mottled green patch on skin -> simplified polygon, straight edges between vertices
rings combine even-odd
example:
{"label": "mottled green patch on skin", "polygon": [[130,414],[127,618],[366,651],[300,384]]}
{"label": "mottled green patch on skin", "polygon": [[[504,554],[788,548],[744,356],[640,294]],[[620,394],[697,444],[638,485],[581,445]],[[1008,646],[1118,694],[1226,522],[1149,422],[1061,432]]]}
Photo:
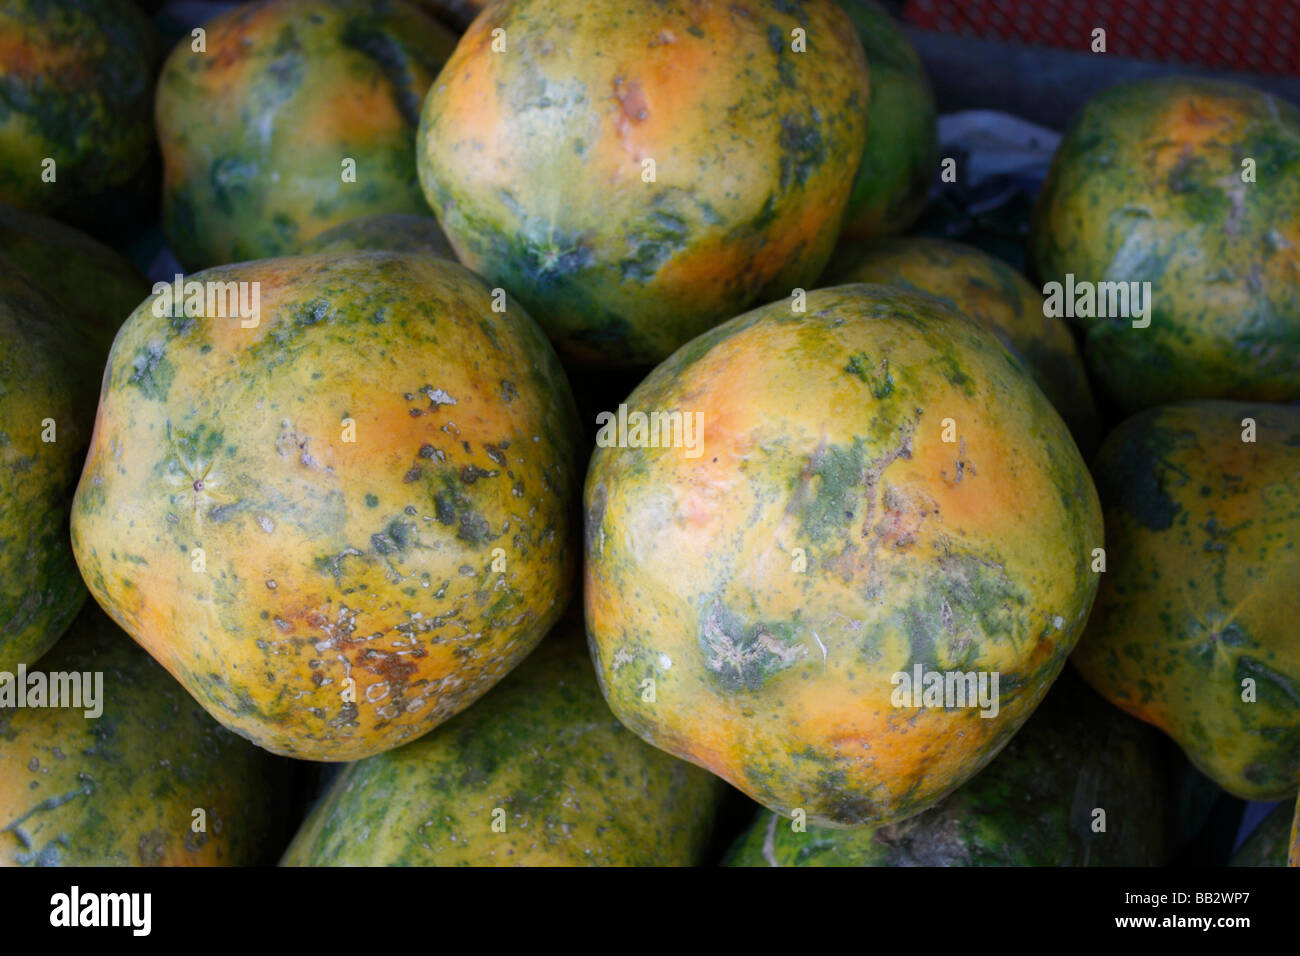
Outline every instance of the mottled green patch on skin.
{"label": "mottled green patch on skin", "polygon": [[138,388],[150,399],[156,401],[164,401],[176,370],[166,358],[165,346],[157,342],[137,351],[133,363],[133,371],[127,382]]}
{"label": "mottled green patch on skin", "polygon": [[812,488],[813,498],[799,509],[801,536],[806,540],[820,542],[840,535],[844,526],[852,521],[863,504],[866,475],[866,449],[860,440],[849,446],[826,446],[818,449],[810,459],[806,478],[802,476],[791,487],[791,499],[796,502],[800,501],[800,490],[806,485]]}
{"label": "mottled green patch on skin", "polygon": [[1294,807],[1292,801],[1283,801],[1259,823],[1233,855],[1229,863],[1231,867],[1287,867],[1288,848]]}
{"label": "mottled green patch on skin", "polygon": [[872,396],[878,400],[886,398],[894,391],[894,382],[889,370],[888,358],[883,358],[876,364],[864,351],[851,356],[849,364],[845,368],[845,372],[858,378],[869,386]]}

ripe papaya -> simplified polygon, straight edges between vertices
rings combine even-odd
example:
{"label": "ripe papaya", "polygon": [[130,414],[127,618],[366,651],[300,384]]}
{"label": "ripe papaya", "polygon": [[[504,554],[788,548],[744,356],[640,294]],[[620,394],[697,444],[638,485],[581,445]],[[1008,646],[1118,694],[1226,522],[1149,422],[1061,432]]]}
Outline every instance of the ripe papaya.
{"label": "ripe papaya", "polygon": [[987,764],[1027,719],[1059,673],[1087,617],[1097,585],[1088,560],[1102,539],[1100,511],[1089,474],[1066,427],[1021,362],[986,330],[931,296],[889,286],[849,285],[808,292],[803,312],[779,301],[722,324],[679,350],[634,390],[620,413],[626,424],[599,436],[586,481],[586,614],[598,675],[613,712],[645,740],[715,772],[771,810],[826,827],[873,826],[900,820],[937,802]]}
{"label": "ripe papaya", "polygon": [[51,693],[56,682],[80,688],[79,706],[16,707],[0,705],[0,865],[121,866],[246,865],[270,862],[276,852],[277,816],[272,807],[287,769],[284,763],[217,725],[171,677],[90,601],[57,647],[42,659],[40,671]]}
{"label": "ripe papaya", "polygon": [[724,786],[715,776],[643,743],[621,725],[602,700],[577,615],[559,625],[525,661],[475,706],[416,742],[347,766],[311,813],[283,858],[282,865],[675,866],[699,864]]}
{"label": "ripe papaya", "polygon": [[[266,260],[195,273],[185,280],[210,298],[185,296],[185,309],[174,315],[160,290],[128,318],[109,357],[94,435],[73,507],[72,542],[82,574],[95,598],[221,722],[274,752],[305,759],[343,761],[378,753],[420,735],[479,698],[535,646],[568,601],[577,568],[577,426],[570,388],[543,333],[516,302],[499,298],[463,266],[423,254],[352,252]],[[249,317],[213,310],[214,294],[226,288],[255,303]]]}
{"label": "ripe papaya", "polygon": [[[1300,398],[1300,299],[1294,293],[1300,278],[1300,108],[1275,96],[1240,85],[1206,78],[1168,77],[1117,84],[1090,101],[1063,137],[1035,207],[1029,249],[1040,282],[1062,284],[1062,305],[1090,314],[1077,318],[1085,333],[1084,358],[1102,393],[1128,411],[1186,399],[1228,398],[1280,403]],[[1146,301],[1143,283],[1150,284],[1146,316],[1117,315],[1127,296],[1131,314],[1134,291]]]}
{"label": "ripe papaya", "polygon": [[151,118],[153,74],[161,43],[150,21],[131,0],[83,0],[53,3],[48,0],[8,0],[0,10],[0,158],[0,202],[37,212],[61,209],[128,182],[146,162],[154,145]]}
{"label": "ripe papaya", "polygon": [[1223,401],[1196,401],[1156,407],[1129,418],[1104,440],[1093,465],[1106,523],[1106,569],[1091,620],[1072,660],[1088,682],[1111,702],[1167,732],[1201,770],[1234,795],[1255,801],[1293,797],[1300,782],[1300,649],[1291,625],[1300,611],[1300,407]]}
{"label": "ripe papaya", "polygon": [[832,0],[803,0],[796,4],[741,0],[720,4],[627,3],[620,0],[516,0],[491,4],[473,21],[425,100],[417,141],[419,175],[424,193],[462,262],[521,301],[571,363],[607,366],[653,364],[702,331],[751,306],[813,284],[831,254],[865,145],[869,81],[863,49],[845,13]]}
{"label": "ripe papaya", "polygon": [[206,24],[202,50],[186,35],[167,58],[158,82],[156,122],[164,163],[164,225],[170,247],[188,269],[286,254],[325,229],[362,214],[427,212],[416,176],[413,146],[422,98],[455,44],[455,36],[407,0],[262,0],[237,6]]}

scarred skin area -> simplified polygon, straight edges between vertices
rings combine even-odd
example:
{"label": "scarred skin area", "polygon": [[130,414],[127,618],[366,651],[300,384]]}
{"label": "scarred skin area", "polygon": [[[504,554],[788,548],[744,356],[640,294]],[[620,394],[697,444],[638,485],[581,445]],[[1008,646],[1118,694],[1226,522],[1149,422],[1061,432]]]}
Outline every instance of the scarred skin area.
{"label": "scarred skin area", "polygon": [[[586,614],[598,676],[614,713],[645,740],[717,773],[770,809],[787,816],[800,807],[813,824],[837,827],[879,825],[925,810],[980,769],[1026,720],[1059,672],[1086,619],[1097,584],[1087,562],[1103,536],[1095,490],[1068,431],[1020,362],[983,329],[933,298],[886,286],[851,285],[809,292],[804,313],[781,301],[734,319],[695,340],[654,371],[626,400],[630,410],[699,412],[703,426],[702,455],[688,459],[685,448],[597,447],[586,481]],[[1000,711],[985,719],[976,708],[894,707],[894,673],[925,671],[999,671]]]}
{"label": "scarred skin area", "polygon": [[13,672],[17,665],[34,663],[66,630],[86,596],[68,541],[68,513],[93,412],[93,380],[79,374],[68,344],[68,330],[61,326],[61,309],[12,261],[0,252],[0,670]]}
{"label": "scarred skin area", "polygon": [[[146,17],[132,0],[7,0],[0,10],[0,202],[35,211],[52,210],[127,182],[144,163],[152,147],[151,107],[153,95],[153,70],[160,52],[157,35]],[[54,159],[54,182],[43,179],[45,159]]]}
{"label": "scarred skin area", "polygon": [[864,46],[870,72],[870,90],[867,145],[854,182],[841,231],[842,239],[868,239],[904,232],[922,214],[938,168],[936,111],[932,90],[917,53],[904,32],[883,7],[872,0],[839,0]]}
{"label": "scarred skin area", "polygon": [[[462,262],[518,298],[545,328],[566,360],[580,364],[619,366],[656,363],[690,338],[749,307],[812,284],[829,257],[863,148],[869,83],[863,51],[845,14],[831,0],[738,0],[727,4],[694,0],[629,4],[612,0],[516,0],[493,3],[472,23],[425,102],[416,146],[423,190]],[[794,29],[804,29],[808,53],[791,52]],[[506,53],[492,52],[493,32],[505,30]]]}
{"label": "scarred skin area", "polygon": [[358,217],[326,231],[306,242],[298,252],[303,253],[335,252],[373,250],[397,252],[424,252],[455,261],[455,254],[435,218],[428,216],[395,213]]}
{"label": "scarred skin area", "polygon": [[492,291],[461,266],[428,255],[358,252],[266,260],[191,275],[196,282],[260,282],[260,312],[252,329],[240,318],[157,316],[150,297],[126,322],[110,357],[91,447],[73,508],[72,539],[83,576],[98,601],[222,723],[277,753],[313,760],[356,760],[415,738],[473,702],[527,654],[562,612],[575,574],[576,416],[569,387],[546,338],[516,302],[494,312]]}
{"label": "scarred skin area", "polygon": [[822,281],[828,285],[858,282],[895,285],[934,295],[975,320],[1024,361],[1036,382],[1068,424],[1085,458],[1093,452],[1099,440],[1096,412],[1083,364],[1067,324],[1061,319],[1045,315],[1042,296],[1021,274],[1002,261],[974,247],[938,238],[919,237],[843,245],[838,249]]}
{"label": "scarred skin area", "polygon": [[[1197,78],[1169,78],[1117,85],[1090,101],[1064,137],[1038,201],[1031,230],[1030,253],[1039,280],[1063,282],[1068,272],[1078,281],[1150,281],[1154,301],[1148,328],[1133,328],[1130,319],[1081,319],[1086,333],[1085,360],[1103,392],[1129,411],[1183,399],[1210,398],[1286,401],[1300,397],[1300,149],[1300,109],[1283,100],[1244,86]],[[1256,182],[1242,182],[1244,160],[1254,160]]]}
{"label": "scarred skin area", "polygon": [[[1300,407],[1201,400],[1151,409],[1126,420],[1104,441],[1092,468],[1106,512],[1107,567],[1088,629],[1073,656],[1075,666],[1095,689],[1121,708],[1167,732],[1201,770],[1234,795],[1254,801],[1292,798],[1300,784],[1300,645],[1294,630],[1300,603]],[[1244,418],[1255,420],[1255,442],[1243,441]]]}
{"label": "scarred skin area", "polygon": [[[840,831],[815,827],[799,832],[777,814],[764,811],[730,849],[723,865],[736,866],[1158,866],[1165,862],[1165,810],[1168,794],[1161,740],[1156,732],[1102,701],[1067,670],[1052,688],[1041,707],[990,765],[935,807],[893,825]],[[1098,829],[1097,809],[1105,812],[1105,829]]]}
{"label": "scarred skin area", "polygon": [[640,741],[620,724],[602,699],[577,619],[562,622],[530,657],[477,705],[414,743],[351,765],[338,777],[304,823],[281,865],[530,866],[698,866],[724,786],[717,778]]}
{"label": "scarred skin area", "polygon": [[[427,213],[417,179],[412,148],[422,98],[456,43],[452,33],[403,0],[269,0],[241,5],[206,24],[206,52],[195,52],[188,36],[170,53],[159,80],[155,117],[164,161],[164,225],[170,246],[184,265],[194,268],[289,253],[320,232],[359,215],[392,212]],[[343,162],[355,161],[355,181],[345,181]]]}
{"label": "scarred skin area", "polygon": [[0,708],[0,866],[201,866],[266,864],[266,848],[273,831],[272,795],[285,770],[279,761],[217,725],[171,677],[90,601],[57,648],[41,661],[42,672],[102,672],[102,715],[88,720],[85,707]]}

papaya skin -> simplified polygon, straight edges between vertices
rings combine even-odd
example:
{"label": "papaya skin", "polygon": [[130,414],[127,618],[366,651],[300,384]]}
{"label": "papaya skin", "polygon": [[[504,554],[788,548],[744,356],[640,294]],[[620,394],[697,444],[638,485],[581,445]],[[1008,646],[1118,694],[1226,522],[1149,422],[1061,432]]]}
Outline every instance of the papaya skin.
{"label": "papaya skin", "polygon": [[1265,817],[1242,843],[1230,860],[1230,867],[1281,867],[1287,865],[1293,816],[1293,808],[1290,802],[1282,802]]}
{"label": "papaya skin", "polygon": [[7,0],[0,12],[0,134],[0,202],[38,213],[63,208],[127,183],[144,166],[153,148],[151,117],[153,74],[161,44],[152,24],[131,0]]}
{"label": "papaya skin", "polygon": [[[1149,409],[1126,420],[1104,441],[1092,468],[1104,506],[1107,531],[1107,566],[1090,623],[1071,660],[1093,688],[1118,706],[1167,732],[1200,770],[1234,795],[1251,801],[1291,798],[1300,784],[1300,649],[1292,624],[1300,608],[1300,408],[1260,403],[1197,400]],[[1242,441],[1247,417],[1255,422],[1255,442]]]}
{"label": "papaya skin", "polygon": [[[91,602],[87,605],[58,646],[41,661],[42,672],[102,673],[101,715],[87,719],[86,708],[0,708],[0,866],[204,866],[261,864],[274,852],[273,797],[287,770],[281,762],[217,725],[175,681]],[[203,810],[202,828],[195,831],[195,809]]]}
{"label": "papaya skin", "polygon": [[981,324],[1025,362],[1036,382],[1068,424],[1085,458],[1091,455],[1099,441],[1097,415],[1082,359],[1067,324],[1061,319],[1045,315],[1042,295],[1018,272],[1004,262],[970,245],[936,238],[916,237],[841,245],[837,250],[822,282],[828,285],[859,282],[895,285],[934,295]]}
{"label": "papaya skin", "polygon": [[1290,845],[1287,865],[1291,867],[1300,867],[1300,800],[1298,800],[1291,830]]}
{"label": "papaya skin", "polygon": [[[646,741],[715,772],[768,808],[787,816],[802,808],[811,824],[833,827],[880,825],[929,807],[984,766],[1029,716],[1059,672],[1084,623],[1098,582],[1086,563],[1103,536],[1095,490],[1067,429],[1020,362],[987,332],[934,298],[887,286],[849,285],[809,292],[804,313],[781,301],[734,319],[691,342],[653,372],[627,399],[628,410],[699,412],[703,425],[702,454],[689,459],[684,448],[597,447],[587,476],[585,602],[588,630],[602,688],[615,714]],[[1000,712],[986,719],[974,708],[895,708],[893,675],[916,664],[928,671],[998,671]],[[952,443],[942,441],[945,418],[955,424]],[[654,702],[646,702],[644,681],[653,681]]]}
{"label": "papaya skin", "polygon": [[[1126,319],[1079,319],[1085,334],[1084,357],[1099,392],[1127,412],[1174,401],[1219,398],[1283,403],[1300,397],[1300,249],[1300,108],[1269,94],[1222,81],[1187,77],[1169,77],[1115,85],[1088,103],[1063,137],[1034,211],[1028,248],[1039,282],[1077,281],[1151,282],[1150,326],[1137,329]],[[1244,181],[1246,159],[1254,161],[1256,182]]]}
{"label": "papaya skin", "polygon": [[625,729],[608,709],[596,683],[579,616],[573,615],[547,636],[537,650],[482,701],[441,728],[402,748],[352,764],[337,778],[305,822],[281,862],[287,866],[388,865],[435,866],[699,866],[724,785],[717,778],[644,743]]}
{"label": "papaya skin", "polygon": [[567,382],[545,337],[516,302],[495,313],[490,289],[460,265],[423,254],[354,252],[265,260],[190,275],[197,282],[260,282],[260,313],[252,319],[156,315],[153,295],[127,320],[110,356],[94,433],[73,508],[72,541],[83,576],[98,602],[222,723],[273,752],[309,760],[356,760],[418,736],[473,702],[531,650],[559,615],[570,595],[576,565],[576,415]]}
{"label": "papaya skin", "polygon": [[[830,255],[864,146],[869,77],[862,47],[845,15],[831,0],[807,0],[792,6],[745,0],[725,4],[544,0],[493,2],[473,21],[425,101],[416,144],[423,191],[463,263],[518,298],[546,330],[569,364],[620,367],[654,364],[703,330],[755,304],[813,285]],[[810,54],[791,52],[792,29],[805,29]],[[493,53],[494,31],[505,30],[509,53]]]}
{"label": "papaya skin", "polygon": [[[320,232],[362,214],[427,212],[419,187],[412,150],[421,100],[456,42],[453,34],[405,0],[264,0],[235,7],[206,24],[206,52],[194,52],[188,35],[169,54],[159,79],[155,113],[164,166],[164,227],[172,250],[189,269],[290,253]],[[355,163],[355,181],[344,180],[346,159]]]}

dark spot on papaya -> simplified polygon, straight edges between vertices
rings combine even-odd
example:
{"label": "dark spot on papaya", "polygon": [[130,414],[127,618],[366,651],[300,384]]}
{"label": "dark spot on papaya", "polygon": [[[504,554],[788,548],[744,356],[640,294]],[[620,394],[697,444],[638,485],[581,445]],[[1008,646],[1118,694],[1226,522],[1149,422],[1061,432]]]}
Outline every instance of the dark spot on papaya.
{"label": "dark spot on papaya", "polygon": [[820,129],[822,119],[818,110],[814,108],[811,112],[811,123],[791,114],[781,117],[779,143],[782,152],[781,161],[781,189],[786,191],[793,185],[805,185],[825,159],[823,141]]}
{"label": "dark spot on papaya", "polygon": [[380,500],[373,494],[367,493],[365,496],[365,502],[366,506],[372,508],[377,506]]}

